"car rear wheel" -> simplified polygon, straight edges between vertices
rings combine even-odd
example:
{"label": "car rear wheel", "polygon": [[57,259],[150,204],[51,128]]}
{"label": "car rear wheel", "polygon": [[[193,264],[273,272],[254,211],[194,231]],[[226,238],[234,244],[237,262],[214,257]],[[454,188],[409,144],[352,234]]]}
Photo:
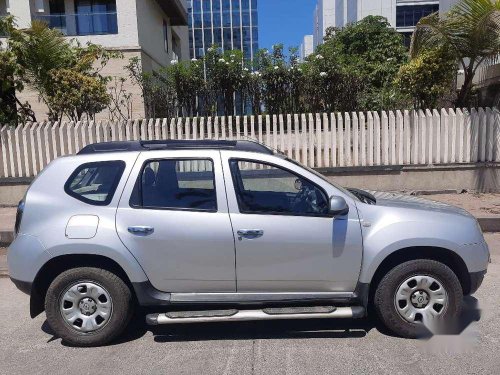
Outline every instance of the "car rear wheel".
{"label": "car rear wheel", "polygon": [[133,312],[132,296],[130,290],[121,278],[110,272],[102,269],[85,267],[67,270],[55,278],[48,289],[45,302],[46,313],[48,322],[57,335],[70,345],[79,346],[100,346],[110,342],[123,332],[129,322]]}
{"label": "car rear wheel", "polygon": [[447,324],[460,315],[463,301],[463,294],[460,282],[454,272],[444,264],[433,260],[421,259],[406,262],[395,267],[384,276],[378,286],[374,298],[375,308],[378,316],[384,325],[392,332],[402,337],[415,338],[426,336],[433,332],[440,330]]}

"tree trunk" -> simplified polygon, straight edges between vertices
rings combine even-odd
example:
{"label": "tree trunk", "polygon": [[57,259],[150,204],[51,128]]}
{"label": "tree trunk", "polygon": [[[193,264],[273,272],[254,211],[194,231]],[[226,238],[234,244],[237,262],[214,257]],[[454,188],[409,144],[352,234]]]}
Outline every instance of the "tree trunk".
{"label": "tree trunk", "polygon": [[465,77],[464,78],[464,82],[457,97],[456,104],[456,108],[461,108],[468,107],[470,103],[470,96],[474,75],[474,70],[472,64],[468,66],[467,70],[464,70]]}

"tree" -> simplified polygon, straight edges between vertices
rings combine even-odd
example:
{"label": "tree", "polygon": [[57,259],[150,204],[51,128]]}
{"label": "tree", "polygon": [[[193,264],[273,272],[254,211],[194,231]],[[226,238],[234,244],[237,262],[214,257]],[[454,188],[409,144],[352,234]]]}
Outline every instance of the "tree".
{"label": "tree", "polygon": [[397,75],[395,82],[403,94],[407,95],[412,99],[415,109],[422,108],[435,108],[440,100],[451,91],[455,73],[456,64],[452,54],[446,49],[436,49],[425,50],[409,62],[401,67]]}
{"label": "tree", "polygon": [[407,53],[403,44],[401,35],[393,28],[384,17],[376,16],[369,16],[359,21],[340,29],[330,28],[325,39],[325,43],[318,47],[317,53],[325,57],[327,61],[335,62],[335,66],[342,68],[344,74],[361,79],[364,83],[364,88],[359,99],[360,109],[369,110],[380,109],[399,105],[399,99],[394,91],[393,80],[400,67],[407,59]]}
{"label": "tree", "polygon": [[110,97],[107,91],[106,84],[97,77],[89,76],[72,69],[54,69],[50,71],[50,77],[53,83],[48,88],[47,95],[47,99],[49,106],[54,113],[67,115],[72,121],[79,121],[84,113],[89,118],[93,119],[97,113],[106,108],[110,101]]}
{"label": "tree", "polygon": [[[5,49],[0,41],[0,124],[15,124],[29,120],[37,121],[28,103],[21,103],[16,95],[16,91],[21,92],[24,88],[23,82],[20,78],[23,74],[22,68],[18,63],[15,55],[8,44]],[[0,34],[9,35],[14,29],[14,20],[12,16],[0,18]]]}
{"label": "tree", "polygon": [[[80,119],[82,115],[93,117],[97,111],[104,109],[109,102],[109,96],[106,92],[106,84],[112,78],[102,76],[100,72],[111,58],[119,58],[122,54],[107,51],[103,47],[89,43],[84,48],[80,44],[67,41],[59,31],[49,28],[46,23],[34,20],[29,29],[17,29],[11,25],[9,32],[8,46],[19,68],[16,75],[21,82],[30,86],[38,92],[40,100],[46,104],[49,110],[48,116],[50,121],[60,121],[64,114],[76,120]],[[65,99],[71,99],[71,103],[67,108],[62,104]],[[89,97],[100,102],[91,103],[87,101]],[[67,74],[67,79],[63,79],[63,74]],[[82,97],[78,100],[74,96],[78,95]],[[90,86],[79,85],[84,83]],[[89,90],[95,90],[90,94]]]}
{"label": "tree", "polygon": [[176,94],[170,80],[165,76],[163,71],[155,72],[143,72],[141,60],[137,57],[133,57],[125,67],[128,72],[129,76],[133,83],[139,86],[144,103],[146,117],[172,117],[177,115],[176,104]]}
{"label": "tree", "polygon": [[442,16],[435,13],[421,19],[418,23],[412,38],[411,51],[411,56],[416,57],[430,48],[442,47],[450,50],[454,57],[458,61],[464,72],[464,82],[457,96],[456,107],[464,107],[470,104],[474,78],[478,68],[482,63],[494,60],[500,53],[500,0],[462,0],[457,4],[446,14]]}
{"label": "tree", "polygon": [[165,74],[169,81],[175,91],[179,109],[180,111],[179,115],[186,116],[194,116],[197,112],[197,99],[203,97],[205,85],[203,74],[203,65],[202,61],[192,60],[191,61],[175,62],[165,69]]}

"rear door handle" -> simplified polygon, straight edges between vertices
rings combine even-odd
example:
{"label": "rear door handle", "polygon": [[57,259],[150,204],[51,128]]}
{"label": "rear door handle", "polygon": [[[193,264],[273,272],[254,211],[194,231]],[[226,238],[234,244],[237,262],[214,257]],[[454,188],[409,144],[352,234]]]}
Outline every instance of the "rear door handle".
{"label": "rear door handle", "polygon": [[128,232],[129,232],[134,235],[141,236],[146,236],[151,234],[154,232],[154,228],[149,226],[130,226],[132,227],[128,227]]}
{"label": "rear door handle", "polygon": [[241,229],[243,230],[238,230],[237,232],[239,240],[242,240],[242,238],[253,239],[255,239],[263,236],[264,235],[264,231],[259,229]]}

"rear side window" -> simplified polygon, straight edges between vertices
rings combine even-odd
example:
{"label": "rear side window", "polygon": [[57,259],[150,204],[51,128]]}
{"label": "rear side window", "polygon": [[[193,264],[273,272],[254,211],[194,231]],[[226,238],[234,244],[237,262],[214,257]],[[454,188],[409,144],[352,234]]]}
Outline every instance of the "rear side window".
{"label": "rear side window", "polygon": [[215,179],[212,160],[206,159],[166,159],[148,161],[144,166],[132,194],[130,202],[131,206],[137,208],[186,210],[209,211],[217,211],[217,202],[215,186]]}
{"label": "rear side window", "polygon": [[65,185],[65,190],[67,194],[79,200],[88,204],[103,206],[108,205],[111,201],[121,177],[125,168],[125,162],[121,161],[105,161],[101,162],[87,163],[78,167],[69,178]]}

